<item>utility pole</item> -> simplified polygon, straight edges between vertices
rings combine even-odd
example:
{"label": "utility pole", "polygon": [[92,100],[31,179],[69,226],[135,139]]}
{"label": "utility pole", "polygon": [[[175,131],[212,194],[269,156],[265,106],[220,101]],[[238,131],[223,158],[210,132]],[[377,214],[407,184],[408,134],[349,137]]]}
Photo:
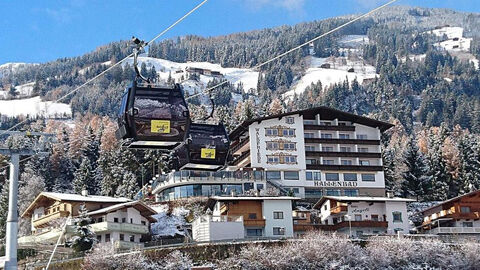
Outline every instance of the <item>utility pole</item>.
{"label": "utility pole", "polygon": [[[9,201],[6,230],[6,241],[5,264],[5,269],[8,270],[18,269],[17,257],[18,221],[18,191],[20,156],[25,156],[39,154],[46,154],[41,152],[44,146],[42,142],[41,144],[27,148],[7,148],[0,147],[0,154],[3,155],[10,156],[10,165],[9,188]],[[4,132],[0,131],[0,134],[12,134],[28,136],[44,136],[47,138],[55,136],[52,134],[41,133],[33,132]]]}

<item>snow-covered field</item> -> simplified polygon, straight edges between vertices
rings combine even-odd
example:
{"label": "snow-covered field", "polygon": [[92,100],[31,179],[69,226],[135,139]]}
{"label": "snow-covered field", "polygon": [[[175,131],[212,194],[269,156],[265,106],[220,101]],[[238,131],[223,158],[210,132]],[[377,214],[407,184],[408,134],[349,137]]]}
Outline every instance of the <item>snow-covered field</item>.
{"label": "snow-covered field", "polygon": [[15,72],[27,66],[32,65],[36,65],[38,64],[26,63],[7,63],[0,65],[0,78],[4,75],[9,74],[13,72]]}
{"label": "snow-covered field", "polygon": [[463,30],[465,30],[461,27],[453,27],[447,26],[449,27],[444,27],[427,32],[434,35],[435,35],[439,37],[444,37],[442,36],[446,35],[448,39],[458,38],[463,37]]}
{"label": "snow-covered field", "polygon": [[[33,82],[29,83],[28,83],[21,85],[15,86],[16,91],[17,95],[16,97],[30,97],[32,94],[33,88],[35,83]],[[0,99],[6,99],[8,96],[8,91],[1,91],[0,89]]]}
{"label": "snow-covered field", "polygon": [[[334,60],[327,58],[318,58],[309,56],[310,68],[308,68],[305,75],[292,86],[292,90],[287,91],[284,95],[284,98],[291,98],[296,94],[298,95],[304,92],[307,86],[309,86],[313,83],[321,82],[324,89],[336,83],[342,82],[347,79],[351,82],[356,78],[360,85],[366,79],[371,79],[378,76],[375,72],[375,67],[365,64],[361,60],[355,61],[351,61],[343,57],[339,57]],[[321,68],[322,64],[330,64],[330,68]],[[349,72],[347,71],[353,67],[354,72]]]}
{"label": "snow-covered field", "polygon": [[12,100],[0,100],[0,114],[2,115],[11,117],[23,115],[24,116],[45,116],[49,117],[66,115],[71,117],[72,113],[71,108],[69,104],[59,103],[55,103],[51,101],[41,101],[41,98],[37,96],[32,98]]}
{"label": "snow-covered field", "polygon": [[369,39],[368,36],[364,35],[345,35],[338,41],[339,45],[345,48],[357,48],[363,45],[365,45],[369,43]]}
{"label": "snow-covered field", "polygon": [[[177,81],[181,81],[182,75],[185,79],[187,77],[186,70],[188,68],[199,68],[213,71],[217,71],[221,73],[225,79],[236,85],[242,83],[245,92],[250,92],[249,89],[256,89],[258,80],[259,72],[253,71],[251,69],[233,68],[224,68],[217,64],[206,62],[195,62],[179,63],[167,60],[143,56],[138,57],[139,65],[145,63],[148,68],[154,66],[157,73],[162,80],[167,80],[170,75]],[[214,76],[204,75],[200,75],[200,79],[199,82],[193,81],[187,81],[182,84],[187,91],[191,94],[202,90],[206,88],[207,83],[215,78]],[[129,59],[128,61],[131,66],[133,63],[133,59]]]}
{"label": "snow-covered field", "polygon": [[151,230],[153,235],[158,236],[175,236],[176,234],[181,235],[185,233],[177,228],[186,225],[185,216],[189,214],[189,210],[182,208],[177,208],[173,209],[172,214],[168,216],[168,205],[159,205],[155,206],[151,206],[158,214],[152,216],[158,221],[151,224]]}

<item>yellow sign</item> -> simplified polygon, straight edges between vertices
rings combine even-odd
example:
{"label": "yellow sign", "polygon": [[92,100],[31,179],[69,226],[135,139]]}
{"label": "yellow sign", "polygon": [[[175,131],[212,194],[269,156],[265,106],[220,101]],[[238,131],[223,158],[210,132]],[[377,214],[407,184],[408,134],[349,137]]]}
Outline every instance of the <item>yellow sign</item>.
{"label": "yellow sign", "polygon": [[168,120],[151,120],[151,132],[154,133],[170,133],[170,121]]}
{"label": "yellow sign", "polygon": [[201,148],[201,158],[206,159],[215,159],[215,149]]}

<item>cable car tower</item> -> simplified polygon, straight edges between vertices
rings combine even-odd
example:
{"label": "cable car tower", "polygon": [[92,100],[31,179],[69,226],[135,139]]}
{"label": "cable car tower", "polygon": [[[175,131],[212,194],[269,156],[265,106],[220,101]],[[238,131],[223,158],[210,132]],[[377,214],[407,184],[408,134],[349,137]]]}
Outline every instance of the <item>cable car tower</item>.
{"label": "cable car tower", "polygon": [[[116,138],[126,140],[125,147],[137,149],[153,149],[162,150],[169,158],[168,167],[173,170],[182,170],[187,169],[217,171],[225,166],[228,159],[230,142],[227,133],[223,124],[214,125],[203,123],[192,123],[189,110],[181,87],[178,83],[173,86],[160,85],[143,76],[138,67],[138,55],[147,44],[134,36],[132,40],[135,45],[133,66],[136,74],[134,81],[125,91],[122,98],[118,119],[119,128],[116,132]],[[204,122],[212,117],[215,109],[214,98],[210,95],[212,107],[211,113],[202,121]]]}

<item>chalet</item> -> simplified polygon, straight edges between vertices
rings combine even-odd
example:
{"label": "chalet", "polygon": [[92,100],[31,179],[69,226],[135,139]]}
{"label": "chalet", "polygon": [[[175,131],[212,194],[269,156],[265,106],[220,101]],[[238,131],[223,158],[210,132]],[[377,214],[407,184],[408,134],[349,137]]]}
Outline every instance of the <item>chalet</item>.
{"label": "chalet", "polygon": [[74,218],[79,215],[79,209],[83,204],[87,210],[87,214],[91,219],[91,229],[96,235],[98,242],[110,242],[114,244],[116,248],[123,249],[129,249],[137,246],[141,246],[142,237],[149,234],[149,224],[156,221],[151,216],[156,213],[155,211],[140,201],[132,201],[126,198],[117,198],[84,194],[67,194],[51,192],[41,192],[25,211],[21,217],[31,219],[31,235],[18,238],[19,245],[32,245],[38,243],[52,243],[56,242],[62,231],[63,226],[66,224],[65,234],[61,242],[67,241],[75,232],[74,225]]}
{"label": "chalet", "polygon": [[457,235],[461,234],[466,235],[475,235],[480,236],[480,189],[445,201],[426,209],[422,211],[423,217],[423,222],[421,228],[421,232],[429,234],[442,235]]}
{"label": "chalet", "polygon": [[220,197],[216,196],[209,199],[205,210],[212,213],[211,215],[205,215],[198,218],[193,222],[192,229],[193,237],[195,241],[210,241],[226,239],[239,239],[251,237],[270,237],[274,238],[289,237],[293,237],[293,227],[292,206],[293,202],[300,198],[290,197],[253,197]]}
{"label": "chalet", "polygon": [[321,224],[316,225],[320,230],[334,231],[355,236],[361,236],[365,234],[371,234],[375,235],[382,234],[387,234],[408,233],[410,228],[407,213],[406,203],[414,201],[410,199],[387,197],[360,197],[338,196],[324,196],[315,204],[314,208],[320,210],[320,218]]}

